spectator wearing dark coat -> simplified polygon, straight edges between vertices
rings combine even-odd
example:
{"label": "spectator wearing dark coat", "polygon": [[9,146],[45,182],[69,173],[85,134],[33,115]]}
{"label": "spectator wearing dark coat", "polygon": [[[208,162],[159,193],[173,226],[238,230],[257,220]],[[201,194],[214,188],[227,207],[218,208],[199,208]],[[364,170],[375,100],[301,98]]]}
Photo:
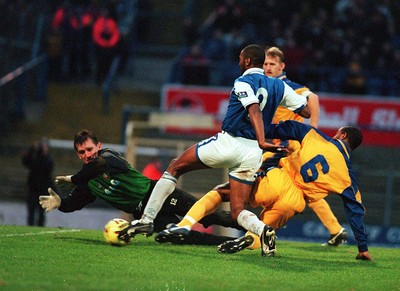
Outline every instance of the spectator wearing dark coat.
{"label": "spectator wearing dark coat", "polygon": [[22,154],[22,162],[25,167],[29,169],[28,182],[28,189],[27,202],[28,212],[27,223],[31,226],[45,226],[45,216],[44,211],[38,203],[39,196],[47,193],[47,189],[53,186],[52,172],[53,170],[54,164],[49,152],[49,146],[46,139],[41,140],[43,141],[36,142]]}

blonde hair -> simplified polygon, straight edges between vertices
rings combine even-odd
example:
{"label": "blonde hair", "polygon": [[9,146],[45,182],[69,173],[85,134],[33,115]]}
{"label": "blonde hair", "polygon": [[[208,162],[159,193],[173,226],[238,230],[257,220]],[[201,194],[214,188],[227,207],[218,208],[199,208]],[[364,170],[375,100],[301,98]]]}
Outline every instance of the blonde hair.
{"label": "blonde hair", "polygon": [[285,61],[284,53],[277,47],[270,47],[265,50],[265,52],[266,56],[274,58],[277,57],[283,64]]}

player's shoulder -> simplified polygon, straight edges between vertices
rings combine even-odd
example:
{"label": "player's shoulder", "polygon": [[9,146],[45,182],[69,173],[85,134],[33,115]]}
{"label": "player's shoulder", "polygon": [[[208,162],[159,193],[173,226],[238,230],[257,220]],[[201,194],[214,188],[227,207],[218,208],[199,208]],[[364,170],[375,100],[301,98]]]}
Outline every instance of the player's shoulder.
{"label": "player's shoulder", "polygon": [[284,79],[283,81],[290,87],[294,90],[305,89],[310,90],[305,86],[300,84],[292,81],[288,79]]}
{"label": "player's shoulder", "polygon": [[112,148],[104,148],[100,150],[99,151],[99,156],[101,156],[105,158],[112,158],[123,159],[123,156],[116,150]]}

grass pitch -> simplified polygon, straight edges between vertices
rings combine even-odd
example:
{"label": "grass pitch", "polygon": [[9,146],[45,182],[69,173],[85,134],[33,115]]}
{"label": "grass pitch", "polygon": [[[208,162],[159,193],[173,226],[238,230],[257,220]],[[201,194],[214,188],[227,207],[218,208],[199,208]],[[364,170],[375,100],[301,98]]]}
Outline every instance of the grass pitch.
{"label": "grass pitch", "polygon": [[315,243],[292,242],[277,240],[277,255],[273,258],[260,257],[260,251],[250,251],[246,250],[236,254],[219,254],[214,246],[184,246],[156,243],[152,237],[137,236],[129,246],[117,247],[106,244],[101,231],[89,230],[9,226],[0,226],[0,290],[265,290],[269,289],[280,290],[399,290],[399,269],[400,249],[371,247],[370,252],[375,262],[355,261],[357,251],[355,246],[323,247]]}

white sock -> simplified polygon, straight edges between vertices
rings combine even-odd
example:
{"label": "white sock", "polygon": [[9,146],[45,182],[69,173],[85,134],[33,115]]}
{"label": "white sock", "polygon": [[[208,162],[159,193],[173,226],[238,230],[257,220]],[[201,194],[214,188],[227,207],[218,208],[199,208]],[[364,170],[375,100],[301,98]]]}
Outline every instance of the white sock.
{"label": "white sock", "polygon": [[238,224],[242,226],[247,230],[250,231],[259,236],[261,236],[265,225],[261,220],[259,220],[257,216],[253,213],[247,210],[242,210],[239,214],[237,220]]}
{"label": "white sock", "polygon": [[163,176],[160,179],[156,184],[151,194],[144,211],[141,221],[144,223],[151,223],[155,219],[167,197],[175,190],[177,179],[171,175],[167,172],[164,172]]}

